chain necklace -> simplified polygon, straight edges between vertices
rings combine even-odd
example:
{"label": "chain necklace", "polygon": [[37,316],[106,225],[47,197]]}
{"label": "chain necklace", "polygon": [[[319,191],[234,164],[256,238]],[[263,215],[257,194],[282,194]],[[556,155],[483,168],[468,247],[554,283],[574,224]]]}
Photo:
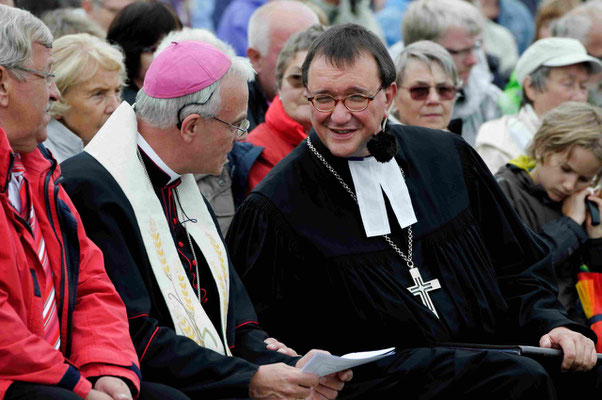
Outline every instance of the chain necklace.
{"label": "chain necklace", "polygon": [[[428,292],[441,288],[438,278],[424,283],[417,266],[413,264],[412,256],[413,252],[412,248],[413,242],[413,236],[411,226],[407,228],[408,236],[408,251],[405,255],[400,248],[393,242],[389,235],[382,235],[384,239],[395,252],[405,261],[415,285],[411,287],[407,288],[413,295],[419,297],[424,305],[428,308],[439,318]],[[358,202],[356,195],[336,171],[317,150],[313,145],[309,137],[307,137],[306,141],[309,148],[314,155],[334,176],[356,203]],[[400,168],[402,175],[405,178],[404,170]]]}
{"label": "chain necklace", "polygon": [[[199,271],[199,266],[194,248],[192,244],[191,237],[187,229],[183,226],[186,233],[187,239],[193,256],[195,269],[196,281],[196,294],[200,302],[201,300],[200,280]],[[185,213],[180,203],[179,198],[179,190],[176,186],[174,193],[175,194],[176,212],[178,221],[183,220],[186,222],[181,222],[181,225],[183,225],[187,222],[191,222],[189,220],[184,218]],[[140,149],[136,148],[137,156],[141,164],[146,177],[152,189],[154,187],[151,180],[139,150]]]}

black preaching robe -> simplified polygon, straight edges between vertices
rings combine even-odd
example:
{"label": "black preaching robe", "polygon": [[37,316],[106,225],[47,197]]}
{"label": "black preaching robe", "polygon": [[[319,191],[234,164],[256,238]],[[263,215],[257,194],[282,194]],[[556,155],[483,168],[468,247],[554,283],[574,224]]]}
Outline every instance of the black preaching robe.
{"label": "black preaching robe", "polygon": [[[413,259],[425,281],[439,278],[442,288],[429,293],[439,315],[440,320],[406,289],[414,285],[405,263],[381,237],[366,238],[358,206],[337,180],[312,153],[304,141],[272,170],[250,195],[236,213],[227,238],[230,253],[266,331],[299,352],[312,348],[321,348],[337,354],[395,346],[399,349],[424,347],[436,342],[457,342],[490,344],[513,343],[537,345],[541,336],[558,326],[565,326],[595,339],[592,331],[569,320],[557,298],[555,279],[547,248],[519,219],[485,165],[473,149],[457,135],[416,127],[393,125],[391,129],[399,144],[396,160],[403,170],[418,222],[412,226],[414,241]],[[334,157],[312,131],[310,137],[313,144],[348,185],[355,191],[346,159]],[[390,217],[392,239],[403,252],[407,252],[407,233]],[[401,355],[379,364],[383,370],[401,369]]]}
{"label": "black preaching robe", "polygon": [[[113,177],[95,158],[84,152],[62,163],[61,167],[64,178],[63,184],[80,214],[88,235],[103,252],[108,274],[126,305],[131,335],[140,360],[141,370],[145,380],[161,383],[177,388],[192,398],[247,398],[250,380],[261,364],[281,362],[293,365],[298,359],[266,349],[263,341],[268,335],[258,326],[255,311],[241,282],[230,262],[230,287],[228,317],[226,334],[234,357],[227,357],[198,345],[186,337],[176,334],[168,309],[152,271],[131,204]],[[190,264],[193,260],[181,222],[173,219],[175,203],[172,188],[177,182],[167,186],[164,174],[141,152],[150,177],[169,221],[170,230],[188,277],[196,289],[196,278]],[[217,292],[206,262],[198,246],[193,242],[199,265],[201,280],[201,302],[215,327],[220,327]],[[206,201],[215,223],[217,223],[210,207]]]}

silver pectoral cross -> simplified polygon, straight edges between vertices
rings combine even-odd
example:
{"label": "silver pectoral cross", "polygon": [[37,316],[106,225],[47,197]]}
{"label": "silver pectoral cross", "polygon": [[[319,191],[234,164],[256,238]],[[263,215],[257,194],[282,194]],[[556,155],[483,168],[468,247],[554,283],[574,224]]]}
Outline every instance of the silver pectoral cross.
{"label": "silver pectoral cross", "polygon": [[439,318],[434,305],[428,293],[428,292],[436,290],[441,288],[441,286],[438,279],[434,279],[429,281],[425,283],[422,278],[418,268],[414,267],[409,270],[415,285],[407,288],[414,296],[419,296],[423,304],[428,308]]}

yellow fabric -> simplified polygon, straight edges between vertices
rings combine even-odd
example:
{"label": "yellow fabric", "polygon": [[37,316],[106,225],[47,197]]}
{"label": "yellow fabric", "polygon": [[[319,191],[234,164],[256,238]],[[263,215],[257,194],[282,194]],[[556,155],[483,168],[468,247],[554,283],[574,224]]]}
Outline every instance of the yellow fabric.
{"label": "yellow fabric", "polygon": [[530,172],[536,167],[536,163],[535,159],[525,155],[521,155],[513,159],[507,163],[512,164],[528,172]]}

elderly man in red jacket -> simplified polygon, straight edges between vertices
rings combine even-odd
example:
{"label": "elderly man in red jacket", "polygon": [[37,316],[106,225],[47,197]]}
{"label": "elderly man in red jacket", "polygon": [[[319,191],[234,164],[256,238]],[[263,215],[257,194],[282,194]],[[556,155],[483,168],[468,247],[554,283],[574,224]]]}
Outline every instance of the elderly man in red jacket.
{"label": "elderly man in red jacket", "polygon": [[[38,146],[46,137],[46,126],[50,117],[47,111],[49,102],[61,98],[53,79],[51,52],[52,34],[42,22],[26,11],[0,5],[0,239],[0,395],[0,399],[132,399],[140,392],[140,374],[137,357],[130,339],[124,305],[105,272],[102,253],[87,237],[75,208],[59,183],[60,171],[57,163],[43,146]],[[151,385],[149,398],[168,388]]]}

